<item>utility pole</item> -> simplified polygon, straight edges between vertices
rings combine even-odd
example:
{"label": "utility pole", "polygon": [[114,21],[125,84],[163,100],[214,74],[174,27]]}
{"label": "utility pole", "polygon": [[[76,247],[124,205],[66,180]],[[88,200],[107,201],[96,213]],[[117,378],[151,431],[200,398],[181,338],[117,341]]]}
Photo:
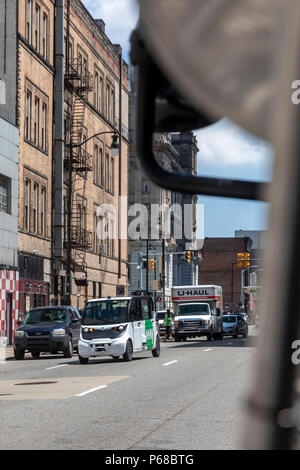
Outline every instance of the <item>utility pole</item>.
{"label": "utility pole", "polygon": [[165,297],[165,240],[163,237],[162,244],[162,272],[163,290],[163,308],[164,310],[166,306]]}
{"label": "utility pole", "polygon": [[147,237],[146,244],[146,290],[148,293],[149,289],[149,240]]}
{"label": "utility pole", "polygon": [[67,255],[66,268],[67,300],[67,304],[71,306],[72,282],[71,266],[72,248],[72,238],[71,229],[72,207],[72,194],[73,190],[72,183],[73,156],[73,147],[72,134],[70,137],[69,156],[68,179],[68,190],[67,213]]}

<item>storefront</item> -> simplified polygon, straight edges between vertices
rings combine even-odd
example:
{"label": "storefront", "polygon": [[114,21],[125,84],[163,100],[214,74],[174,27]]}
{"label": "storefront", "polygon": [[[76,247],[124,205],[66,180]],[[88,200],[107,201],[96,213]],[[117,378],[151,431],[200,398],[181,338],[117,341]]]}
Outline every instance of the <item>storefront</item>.
{"label": "storefront", "polygon": [[49,305],[49,301],[50,285],[48,282],[40,281],[29,279],[20,279],[20,300],[19,304],[20,316],[20,320],[23,320],[25,315],[29,310],[33,308],[42,306]]}
{"label": "storefront", "polygon": [[2,344],[12,344],[13,334],[14,331],[17,326],[17,321],[19,317],[19,272],[15,269],[0,269],[0,292],[1,296],[0,313],[0,336]]}

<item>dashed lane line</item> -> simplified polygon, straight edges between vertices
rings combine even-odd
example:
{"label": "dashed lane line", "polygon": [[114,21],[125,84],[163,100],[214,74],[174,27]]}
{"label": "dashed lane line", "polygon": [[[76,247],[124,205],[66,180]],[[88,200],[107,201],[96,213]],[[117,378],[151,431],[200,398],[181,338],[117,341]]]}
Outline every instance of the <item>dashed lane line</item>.
{"label": "dashed lane line", "polygon": [[68,366],[68,364],[60,364],[62,365],[51,366],[53,367],[46,368],[46,370],[49,370],[59,368]]}
{"label": "dashed lane line", "polygon": [[175,363],[179,361],[178,360],[174,360],[163,364],[163,366],[167,366]]}
{"label": "dashed lane line", "polygon": [[101,386],[93,388],[84,392],[74,395],[77,397],[82,397],[86,395],[107,387],[107,385],[101,385]]}

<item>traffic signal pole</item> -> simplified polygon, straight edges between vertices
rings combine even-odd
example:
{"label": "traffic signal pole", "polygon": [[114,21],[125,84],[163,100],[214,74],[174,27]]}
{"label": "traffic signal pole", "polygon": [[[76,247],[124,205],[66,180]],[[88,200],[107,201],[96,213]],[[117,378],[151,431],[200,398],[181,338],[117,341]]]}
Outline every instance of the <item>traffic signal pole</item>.
{"label": "traffic signal pole", "polygon": [[146,290],[148,293],[149,289],[149,256],[149,240],[147,237],[146,246]]}

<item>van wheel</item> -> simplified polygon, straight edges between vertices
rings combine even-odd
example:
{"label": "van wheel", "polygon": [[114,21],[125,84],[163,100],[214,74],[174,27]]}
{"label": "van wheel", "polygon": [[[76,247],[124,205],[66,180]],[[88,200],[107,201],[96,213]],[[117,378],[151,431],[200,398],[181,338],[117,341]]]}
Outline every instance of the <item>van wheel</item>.
{"label": "van wheel", "polygon": [[160,355],[160,343],[159,336],[157,336],[156,341],[156,348],[152,350],[152,353],[153,357],[159,357]]}
{"label": "van wheel", "polygon": [[63,354],[65,358],[72,358],[73,354],[73,348],[72,339],[73,338],[69,337],[67,346],[64,348],[63,349]]}
{"label": "van wheel", "polygon": [[81,356],[78,354],[79,360],[81,364],[87,364],[89,360],[89,358],[85,358]]}
{"label": "van wheel", "polygon": [[128,362],[132,361],[133,355],[133,348],[131,340],[128,340],[126,346],[126,350],[123,356],[124,361]]}
{"label": "van wheel", "polygon": [[14,355],[16,360],[22,360],[24,359],[25,351],[25,350],[18,347],[15,347],[14,350]]}
{"label": "van wheel", "polygon": [[207,336],[207,341],[212,341],[213,337],[213,335],[211,331],[210,333],[209,333],[205,336]]}
{"label": "van wheel", "polygon": [[40,356],[40,352],[38,351],[31,351],[31,354],[33,358],[38,359]]}

